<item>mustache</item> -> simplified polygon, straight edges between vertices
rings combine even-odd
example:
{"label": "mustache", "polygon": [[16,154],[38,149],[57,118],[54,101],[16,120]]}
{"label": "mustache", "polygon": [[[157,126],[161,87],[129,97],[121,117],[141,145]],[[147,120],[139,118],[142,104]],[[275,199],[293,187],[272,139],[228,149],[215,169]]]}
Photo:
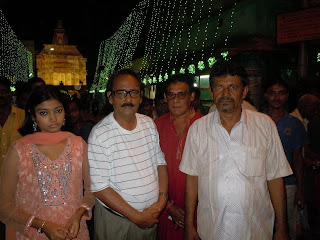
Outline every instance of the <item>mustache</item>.
{"label": "mustache", "polygon": [[222,97],[218,99],[218,102],[225,101],[235,102],[234,101],[234,99],[230,97]]}
{"label": "mustache", "polygon": [[125,106],[133,107],[135,106],[131,103],[125,103],[120,106],[122,107],[127,107]]}

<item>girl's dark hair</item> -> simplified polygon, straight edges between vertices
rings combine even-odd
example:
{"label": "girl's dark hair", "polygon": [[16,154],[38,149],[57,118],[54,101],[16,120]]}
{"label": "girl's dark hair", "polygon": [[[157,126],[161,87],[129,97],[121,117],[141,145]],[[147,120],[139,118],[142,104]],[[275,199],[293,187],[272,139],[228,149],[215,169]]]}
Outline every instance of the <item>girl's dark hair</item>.
{"label": "girl's dark hair", "polygon": [[[25,111],[25,119],[22,127],[18,130],[21,135],[23,136],[34,133],[32,116],[33,117],[35,118],[35,110],[36,106],[37,106],[43,102],[52,99],[54,99],[62,103],[66,114],[67,112],[66,104],[66,101],[67,97],[62,94],[58,88],[54,86],[50,85],[42,85],[44,86],[39,86],[34,89],[31,94],[27,102],[26,108]],[[61,126],[63,127],[60,129],[65,131],[69,129],[69,123],[67,114],[66,115],[66,117],[65,115],[66,122],[65,126]]]}

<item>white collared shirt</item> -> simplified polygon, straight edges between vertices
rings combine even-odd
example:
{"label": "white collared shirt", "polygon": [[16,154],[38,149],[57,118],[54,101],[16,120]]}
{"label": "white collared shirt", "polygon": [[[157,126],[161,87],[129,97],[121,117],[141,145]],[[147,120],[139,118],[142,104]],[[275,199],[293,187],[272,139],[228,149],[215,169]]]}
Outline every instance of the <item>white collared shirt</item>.
{"label": "white collared shirt", "polygon": [[189,129],[182,160],[179,169],[186,174],[198,176],[198,235],[203,239],[272,239],[274,212],[266,181],[293,174],[285,156],[275,124],[269,117],[263,114],[243,109],[240,121],[234,126],[230,134],[226,130],[220,123],[220,117],[217,110],[196,121]]}

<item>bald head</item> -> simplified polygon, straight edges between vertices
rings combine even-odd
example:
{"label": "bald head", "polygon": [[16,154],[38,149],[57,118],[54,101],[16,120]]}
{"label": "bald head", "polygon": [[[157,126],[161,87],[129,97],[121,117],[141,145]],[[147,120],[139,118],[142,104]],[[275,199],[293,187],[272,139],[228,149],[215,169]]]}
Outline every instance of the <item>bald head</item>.
{"label": "bald head", "polygon": [[302,117],[307,119],[310,120],[317,112],[320,100],[319,99],[317,96],[310,94],[305,94],[299,99],[298,104],[298,109]]}

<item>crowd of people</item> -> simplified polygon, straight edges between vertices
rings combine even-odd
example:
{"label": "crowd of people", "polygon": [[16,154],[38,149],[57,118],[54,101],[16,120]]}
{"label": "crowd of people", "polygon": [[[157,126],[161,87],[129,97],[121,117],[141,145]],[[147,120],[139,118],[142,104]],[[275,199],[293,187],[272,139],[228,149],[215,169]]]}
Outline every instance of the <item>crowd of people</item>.
{"label": "crowd of people", "polygon": [[243,66],[231,61],[220,61],[213,66],[209,79],[211,96],[214,102],[208,113],[204,113],[200,98],[201,92],[193,86],[193,76],[186,74],[177,74],[169,77],[162,91],[158,91],[154,101],[144,96],[143,85],[136,73],[129,69],[120,70],[109,78],[106,93],[107,104],[102,113],[94,114],[94,106],[89,111],[88,97],[64,94],[55,86],[48,85],[40,78],[30,79],[28,83],[20,83],[14,96],[10,88],[11,83],[6,77],[0,76],[0,171],[0,203],[1,239],[20,239],[93,239],[97,240],[114,239],[157,239],[161,240],[198,239],[313,239],[320,215],[320,155],[319,148],[320,102],[318,93],[312,92],[302,95],[292,113],[288,113],[286,106],[290,89],[287,83],[278,77],[265,81],[264,92],[266,106],[260,113],[247,98],[249,89],[247,73]]}

